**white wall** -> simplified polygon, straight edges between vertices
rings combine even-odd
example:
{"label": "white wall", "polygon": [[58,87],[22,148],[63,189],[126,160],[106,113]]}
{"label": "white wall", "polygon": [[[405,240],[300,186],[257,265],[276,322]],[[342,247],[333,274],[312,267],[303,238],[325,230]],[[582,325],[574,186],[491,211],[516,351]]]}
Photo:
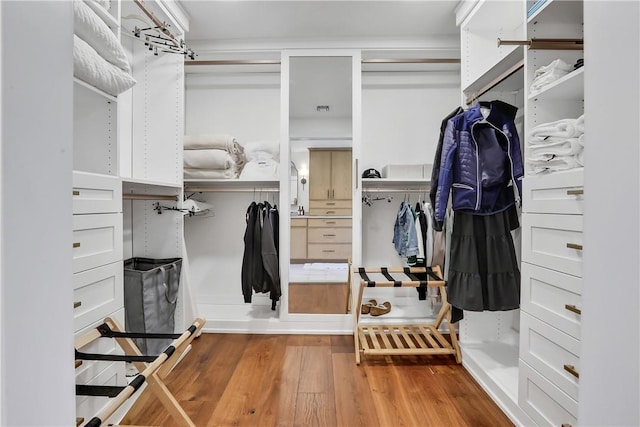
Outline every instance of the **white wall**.
{"label": "white wall", "polygon": [[[360,169],[374,168],[380,171],[386,164],[416,164],[433,163],[442,120],[459,105],[459,74],[454,72],[443,75],[436,73],[404,73],[396,72],[387,74],[375,73],[363,73],[362,129],[363,147]],[[392,243],[393,235],[393,227],[399,206],[405,197],[404,193],[390,193],[393,198],[392,202],[378,201],[371,207],[363,205],[362,214],[363,264],[368,265],[400,265],[402,261],[395,251]],[[426,195],[414,194],[406,195],[413,204],[420,198],[424,199]],[[387,193],[372,193],[386,197]]]}
{"label": "white wall", "polygon": [[74,370],[73,366],[72,249],[71,233],[72,225],[71,187],[73,118],[72,51],[72,2],[35,1],[31,2],[1,2],[2,102],[2,179],[2,237],[2,274],[0,292],[2,319],[0,333],[2,352],[0,376],[2,418],[0,424],[10,426],[69,426],[74,424],[75,409]]}
{"label": "white wall", "polygon": [[589,137],[585,151],[584,251],[582,337],[581,343],[579,425],[640,426],[640,318],[638,308],[640,304],[639,279],[639,190],[640,137],[639,116],[640,35],[638,27],[640,7],[638,2],[618,1],[584,1],[585,54],[585,134]]}

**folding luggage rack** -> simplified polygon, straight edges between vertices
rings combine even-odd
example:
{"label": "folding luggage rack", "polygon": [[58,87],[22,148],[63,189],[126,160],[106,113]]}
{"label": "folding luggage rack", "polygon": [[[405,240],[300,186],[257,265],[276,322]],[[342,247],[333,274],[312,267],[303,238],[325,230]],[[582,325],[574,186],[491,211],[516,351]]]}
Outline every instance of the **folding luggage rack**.
{"label": "folding luggage rack", "polygon": [[[355,306],[354,325],[354,337],[356,364],[360,364],[361,355],[454,355],[457,363],[461,363],[461,354],[458,343],[455,329],[451,323],[451,311],[448,303],[444,279],[443,281],[439,265],[432,267],[413,267],[389,269],[384,267],[368,269],[362,268],[353,269],[352,274],[356,272],[360,275],[361,280],[352,282],[357,288],[357,302]],[[364,287],[438,287],[442,298],[442,305],[434,322],[429,324],[408,324],[404,325],[390,324],[360,324],[361,305]],[[446,317],[450,336],[450,343],[438,330],[442,322]],[[381,273],[388,281],[371,281],[366,273]],[[427,280],[422,280],[415,276],[421,273],[427,275]]]}

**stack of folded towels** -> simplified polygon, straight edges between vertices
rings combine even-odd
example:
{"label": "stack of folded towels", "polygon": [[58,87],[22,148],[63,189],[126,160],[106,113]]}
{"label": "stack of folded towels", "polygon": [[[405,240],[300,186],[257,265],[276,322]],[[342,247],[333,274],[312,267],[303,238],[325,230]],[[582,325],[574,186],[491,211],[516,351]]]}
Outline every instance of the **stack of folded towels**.
{"label": "stack of folded towels", "polygon": [[571,169],[584,166],[583,152],[584,146],[584,114],[576,119],[564,119],[549,123],[541,124],[531,129],[527,143],[526,161],[529,171],[536,174],[540,173]]}
{"label": "stack of folded towels", "polygon": [[279,180],[279,142],[277,141],[251,141],[244,144],[246,156],[248,161],[241,172],[240,179],[251,180]]}
{"label": "stack of folded towels", "polygon": [[575,70],[574,66],[567,63],[560,59],[556,59],[549,64],[541,67],[534,72],[533,81],[530,87],[530,92],[536,92],[542,89],[547,85]]}
{"label": "stack of folded towels", "polygon": [[196,135],[194,136],[185,136],[184,141],[184,178],[189,179],[229,179],[238,178],[247,160],[243,148],[232,135]]}

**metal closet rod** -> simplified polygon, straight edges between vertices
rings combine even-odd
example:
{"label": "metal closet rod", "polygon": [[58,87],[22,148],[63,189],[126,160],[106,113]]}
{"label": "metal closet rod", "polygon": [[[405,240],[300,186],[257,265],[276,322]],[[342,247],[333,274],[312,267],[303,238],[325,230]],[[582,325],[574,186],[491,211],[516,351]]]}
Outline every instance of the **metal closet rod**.
{"label": "metal closet rod", "polygon": [[539,50],[584,50],[584,43],[583,39],[570,39],[548,38],[533,38],[525,40],[503,40],[498,37],[497,42],[498,48],[502,45],[521,45],[528,46],[528,49]]}
{"label": "metal closet rod", "polygon": [[[460,58],[409,58],[399,59],[363,59],[361,64],[429,64],[433,63],[454,64],[461,62]],[[194,61],[185,61],[185,65],[281,65],[281,60],[196,60]]]}
{"label": "metal closet rod", "polygon": [[253,188],[229,188],[201,187],[185,187],[185,192],[195,193],[208,192],[253,192],[257,193],[264,192],[280,192],[279,188],[263,188],[259,187]]}
{"label": "metal closet rod", "polygon": [[123,193],[122,198],[125,200],[150,200],[155,201],[159,200],[176,201],[178,200],[178,196],[174,195],[168,195],[150,194],[128,193]]}
{"label": "metal closet rod", "polygon": [[158,28],[161,32],[171,39],[171,40],[177,47],[181,47],[180,43],[167,27],[166,23],[161,21],[155,16],[153,12],[144,5],[142,0],[134,0],[134,2],[144,13]]}

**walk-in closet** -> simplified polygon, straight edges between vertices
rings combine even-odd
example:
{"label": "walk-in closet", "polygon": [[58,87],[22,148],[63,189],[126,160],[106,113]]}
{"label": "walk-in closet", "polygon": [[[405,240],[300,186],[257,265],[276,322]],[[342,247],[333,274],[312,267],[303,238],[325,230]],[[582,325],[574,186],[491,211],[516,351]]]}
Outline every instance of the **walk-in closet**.
{"label": "walk-in closet", "polygon": [[201,425],[640,426],[639,233],[640,2],[617,0],[267,1],[67,0],[0,3],[0,128],[2,143],[0,154],[0,426]]}

